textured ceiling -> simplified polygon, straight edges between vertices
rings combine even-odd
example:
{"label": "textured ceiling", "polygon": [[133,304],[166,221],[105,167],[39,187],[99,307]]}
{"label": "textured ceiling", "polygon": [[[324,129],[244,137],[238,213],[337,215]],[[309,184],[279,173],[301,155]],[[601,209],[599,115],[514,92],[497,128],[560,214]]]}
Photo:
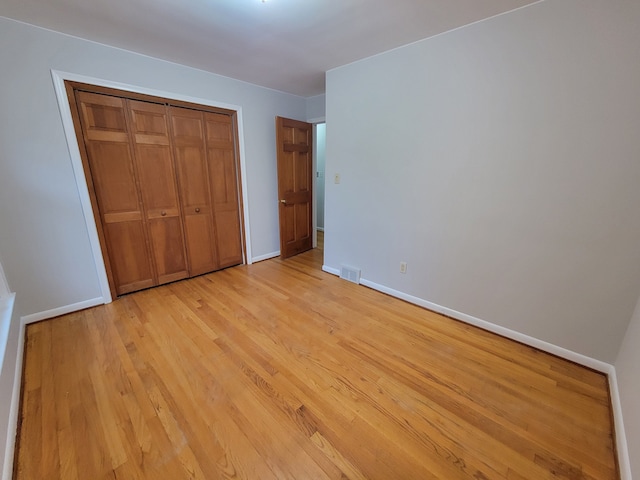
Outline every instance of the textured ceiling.
{"label": "textured ceiling", "polygon": [[90,40],[190,66],[274,89],[306,97],[324,93],[324,74],[327,70],[538,1],[532,0],[266,0],[100,0],[0,0],[0,15]]}

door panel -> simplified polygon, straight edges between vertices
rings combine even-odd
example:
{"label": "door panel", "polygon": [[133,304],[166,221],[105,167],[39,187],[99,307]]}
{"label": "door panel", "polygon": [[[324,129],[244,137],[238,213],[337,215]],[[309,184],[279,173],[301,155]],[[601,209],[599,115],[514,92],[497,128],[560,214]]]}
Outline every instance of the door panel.
{"label": "door panel", "polygon": [[210,210],[203,210],[199,213],[186,215],[184,219],[188,253],[190,265],[190,275],[198,275],[219,269],[215,248],[215,241],[212,227],[212,223],[209,218]]}
{"label": "door panel", "polygon": [[312,125],[307,123],[289,119],[276,117],[276,126],[278,178],[281,257],[285,258],[292,256],[312,248]]}
{"label": "door panel", "polygon": [[239,193],[239,179],[237,170],[236,153],[232,117],[227,115],[204,112],[206,131],[206,137],[207,155],[214,219],[220,266],[221,268],[239,264],[243,262],[243,254],[241,233]]}
{"label": "door panel", "polygon": [[85,138],[98,141],[123,142],[128,143],[128,133],[124,103],[123,99],[106,95],[102,95],[83,92],[78,92],[78,98],[80,102],[81,119]]}
{"label": "door panel", "polygon": [[137,170],[148,224],[154,261],[156,269],[158,285],[188,277],[188,272],[180,211],[169,134],[169,127],[166,107],[158,104],[129,100],[131,116],[131,128],[133,135]]}
{"label": "door panel", "polygon": [[152,270],[147,251],[144,231],[141,221],[118,221],[104,224],[105,232],[110,250],[111,265],[117,280],[117,291],[119,295],[150,287],[154,285]]}
{"label": "door panel", "polygon": [[183,242],[181,228],[181,223],[179,215],[164,217],[150,219],[148,223],[153,250],[155,253],[154,258],[158,275],[158,283],[161,284],[181,279],[187,277],[186,265],[183,247]]}
{"label": "door panel", "polygon": [[294,207],[296,210],[295,214],[295,218],[296,226],[295,224],[296,233],[299,237],[306,238],[311,236],[311,230],[310,213],[307,207],[306,203],[297,203]]}
{"label": "door panel", "polygon": [[287,245],[291,244],[296,241],[295,234],[295,220],[296,216],[294,211],[296,207],[294,204],[285,204],[280,207],[286,211],[282,213],[281,224],[281,243],[283,242]]}
{"label": "door panel", "polygon": [[87,146],[89,153],[91,170],[94,180],[96,193],[101,200],[101,210],[108,214],[112,213],[133,212],[141,213],[137,188],[133,168],[133,164],[128,143],[121,143],[97,141],[90,141]]}
{"label": "door panel", "polygon": [[190,275],[197,275],[218,269],[218,258],[213,223],[204,137],[204,120],[202,112],[176,107],[171,107],[170,112],[180,196],[184,219],[185,237],[190,269]]}
{"label": "door panel", "polygon": [[216,214],[216,226],[222,225],[222,228],[218,227],[216,231],[216,236],[218,240],[220,259],[220,264],[221,268],[241,264],[243,260],[242,249],[242,240],[240,232],[240,222],[237,210],[219,210]]}
{"label": "door panel", "polygon": [[142,207],[137,186],[126,118],[125,101],[119,98],[83,92],[77,92],[80,120],[88,156],[89,169],[95,191],[98,210],[105,237],[106,256],[109,260],[117,295],[154,285],[154,278],[145,231]]}

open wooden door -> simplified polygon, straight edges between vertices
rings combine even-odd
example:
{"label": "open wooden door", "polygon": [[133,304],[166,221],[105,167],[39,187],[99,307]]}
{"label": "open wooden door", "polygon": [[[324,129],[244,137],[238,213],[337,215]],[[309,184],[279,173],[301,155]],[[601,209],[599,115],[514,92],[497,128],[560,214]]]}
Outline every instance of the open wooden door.
{"label": "open wooden door", "polygon": [[281,256],[285,258],[301,253],[312,248],[312,183],[313,179],[312,150],[312,124],[280,117],[276,117],[276,131],[279,207],[280,236]]}

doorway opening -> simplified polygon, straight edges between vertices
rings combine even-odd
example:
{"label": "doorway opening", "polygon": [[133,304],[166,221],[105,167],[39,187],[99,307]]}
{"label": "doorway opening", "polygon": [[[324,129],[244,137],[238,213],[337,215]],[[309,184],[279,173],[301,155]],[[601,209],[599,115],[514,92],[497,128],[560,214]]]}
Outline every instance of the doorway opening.
{"label": "doorway opening", "polygon": [[325,214],[324,210],[325,196],[325,156],[326,134],[326,123],[319,123],[315,125],[316,132],[315,136],[316,164],[316,231],[324,233],[324,220]]}

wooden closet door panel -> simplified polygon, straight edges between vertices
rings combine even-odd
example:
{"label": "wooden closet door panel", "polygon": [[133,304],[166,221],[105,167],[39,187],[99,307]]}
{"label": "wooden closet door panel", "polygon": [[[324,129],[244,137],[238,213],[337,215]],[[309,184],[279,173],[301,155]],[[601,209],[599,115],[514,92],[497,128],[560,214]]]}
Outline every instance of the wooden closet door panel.
{"label": "wooden closet door panel", "polygon": [[140,220],[142,220],[140,204],[133,168],[133,164],[128,143],[102,142],[91,141],[87,146],[90,167],[94,182],[94,188],[99,200],[101,213],[108,215],[130,213],[135,212]]}
{"label": "wooden closet door panel", "polygon": [[136,164],[145,213],[148,224],[153,258],[157,273],[158,283],[161,284],[188,277],[188,273],[181,219],[170,140],[166,107],[158,104],[129,100],[131,120],[131,128],[134,140]]}
{"label": "wooden closet door panel", "polygon": [[189,214],[184,217],[188,256],[190,265],[190,275],[193,276],[214,271],[218,269],[217,253],[215,247],[215,239],[211,220],[207,218],[208,213],[203,211],[199,214]]}
{"label": "wooden closet door panel", "polygon": [[205,149],[203,113],[190,109],[175,107],[170,107],[170,114],[180,197],[183,215],[187,251],[191,275],[197,275],[218,269],[218,261],[212,214]]}
{"label": "wooden closet door panel", "polygon": [[181,219],[178,215],[167,218],[162,218],[150,219],[148,223],[150,236],[152,241],[152,246],[154,250],[154,258],[158,274],[158,283],[162,284],[182,279],[188,277],[183,246],[182,230]]}
{"label": "wooden closet door panel", "polygon": [[225,267],[242,263],[242,253],[241,230],[237,192],[235,185],[235,159],[232,151],[215,148],[208,148],[208,154],[209,166],[214,210],[215,228],[218,244],[218,248],[221,266]]}
{"label": "wooden closet door panel", "polygon": [[146,245],[144,228],[141,221],[119,221],[104,224],[105,234],[111,248],[111,266],[117,279],[117,294],[121,295],[153,286],[154,282],[151,265]]}
{"label": "wooden closet door panel", "polygon": [[225,267],[238,264],[243,262],[240,216],[238,177],[232,119],[229,115],[209,113],[205,113],[207,157],[216,235],[217,239],[220,266]]}
{"label": "wooden closet door panel", "polygon": [[106,95],[83,92],[77,92],[77,99],[79,103],[83,133],[85,139],[92,141],[100,141],[129,143],[129,135],[126,123],[125,104],[122,98]]}
{"label": "wooden closet door panel", "polygon": [[117,295],[149,287],[154,284],[153,271],[145,232],[141,201],[138,192],[126,120],[125,102],[120,98],[77,91],[81,125],[86,146],[90,171],[105,239],[107,254]]}

